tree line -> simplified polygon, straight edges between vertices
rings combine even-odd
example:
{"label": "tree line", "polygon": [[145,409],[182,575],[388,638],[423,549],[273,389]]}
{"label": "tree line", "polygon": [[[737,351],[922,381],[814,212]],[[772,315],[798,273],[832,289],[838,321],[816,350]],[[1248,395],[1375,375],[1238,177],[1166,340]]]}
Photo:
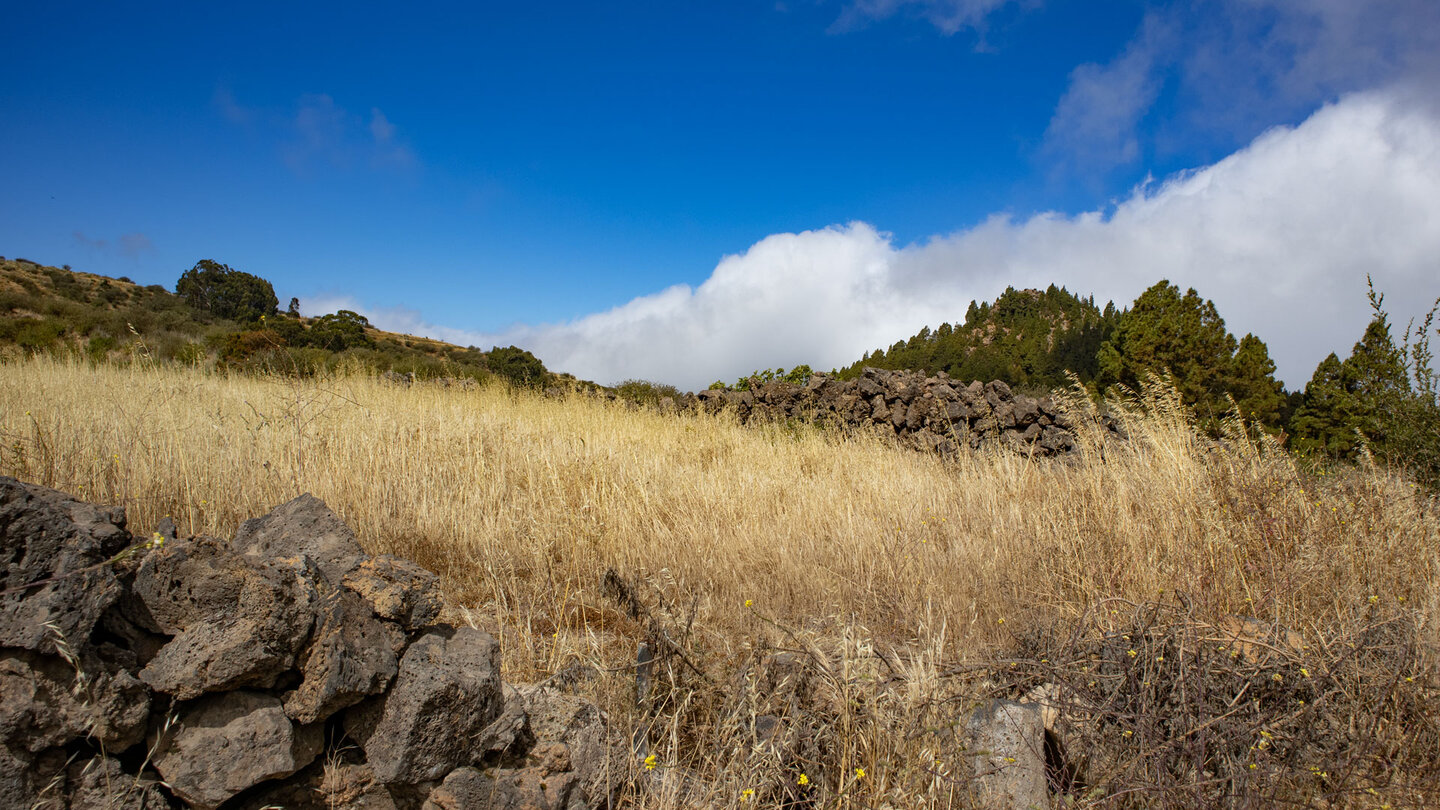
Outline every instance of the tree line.
{"label": "tree line", "polygon": [[1303,390],[1288,393],[1278,379],[1265,342],[1251,333],[1237,339],[1228,329],[1213,302],[1163,279],[1142,293],[1128,308],[1120,309],[1112,302],[1098,308],[1093,298],[1081,298],[1054,284],[1044,291],[1008,289],[992,303],[972,302],[961,325],[942,324],[884,349],[878,349],[836,373],[843,377],[857,376],[865,366],[943,372],[958,379],[998,379],[1036,394],[1071,384],[1072,376],[1097,395],[1119,384],[1136,391],[1150,375],[1168,375],[1201,424],[1214,432],[1224,417],[1238,410],[1250,423],[1283,439],[1297,452],[1350,460],[1365,452],[1408,466],[1430,484],[1440,483],[1440,396],[1429,343],[1440,299],[1418,326],[1412,323],[1397,338],[1378,292],[1370,289],[1371,320],[1345,359],[1333,353],[1322,361]]}

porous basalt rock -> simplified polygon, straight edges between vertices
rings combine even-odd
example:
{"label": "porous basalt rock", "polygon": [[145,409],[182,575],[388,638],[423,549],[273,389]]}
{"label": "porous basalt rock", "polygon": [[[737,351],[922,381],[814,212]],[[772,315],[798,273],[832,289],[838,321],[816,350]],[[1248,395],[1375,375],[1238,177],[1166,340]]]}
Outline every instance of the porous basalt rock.
{"label": "porous basalt rock", "polygon": [[[415,810],[447,783],[454,792],[477,779],[504,787],[494,806],[607,807],[614,795],[607,769],[619,746],[597,707],[551,686],[506,686],[499,679],[498,643],[480,630],[434,623],[442,607],[438,577],[406,559],[364,554],[351,533],[319,500],[304,495],[247,524],[233,543],[206,537],[182,538],[172,525],[163,527],[161,548],[125,535],[123,511],[84,504],[53,491],[0,477],[0,534],[5,542],[7,588],[48,580],[7,594],[0,608],[0,792],[0,807],[260,808],[270,806],[363,810]],[[42,633],[26,623],[44,620]]]}
{"label": "porous basalt rock", "polygon": [[264,781],[289,776],[309,764],[321,750],[321,729],[317,726],[297,726],[286,717],[279,698],[260,692],[244,690],[208,696],[183,709],[173,727],[157,733],[155,767],[175,793],[194,807],[210,810],[249,788]]}
{"label": "porous basalt rock", "polygon": [[408,630],[420,629],[432,623],[438,616],[442,607],[437,578],[434,574],[407,560],[389,555],[377,555],[360,560],[343,578],[344,585],[367,601],[378,616],[401,623]]}
{"label": "porous basalt rock", "polygon": [[360,742],[377,779],[384,783],[416,784],[441,778],[470,759],[473,740],[502,713],[503,701],[497,663],[498,643],[480,630],[464,627],[449,631],[431,630],[412,642],[400,662],[395,686],[385,695],[347,711],[345,724],[347,733]]}
{"label": "porous basalt rock", "polygon": [[0,559],[5,562],[0,582],[0,646],[17,647],[54,655],[57,643],[77,643],[88,638],[101,614],[120,597],[122,589],[112,567],[102,564],[131,544],[123,510],[79,502],[57,491],[25,483],[9,477],[0,477]]}
{"label": "porous basalt rock", "polygon": [[[307,558],[290,558],[249,565],[216,541],[203,540],[198,544],[173,544],[148,556],[136,577],[137,587],[144,583],[143,601],[164,630],[177,632],[174,638],[163,646],[138,676],[153,688],[184,700],[210,692],[249,686],[273,687],[282,673],[292,668],[315,620],[318,572]],[[152,569],[167,569],[166,558],[187,556],[194,546],[212,552],[217,565],[208,568],[181,563],[174,568],[197,574],[210,574],[190,580],[177,576],[149,575]],[[214,592],[224,593],[229,599],[215,598]]]}
{"label": "porous basalt rock", "polygon": [[949,456],[964,448],[996,446],[1029,455],[1045,457],[1065,455],[1079,448],[1073,432],[1076,423],[1051,397],[1035,398],[1016,393],[1003,381],[960,383],[942,372],[933,376],[911,371],[899,371],[867,367],[858,379],[842,380],[823,374],[814,374],[804,386],[783,382],[769,382],[749,390],[714,389],[685,395],[675,402],[678,410],[713,412],[731,409],[742,422],[802,420],[896,437],[908,447]]}
{"label": "porous basalt rock", "polygon": [[306,556],[314,562],[331,584],[338,586],[346,575],[364,556],[354,532],[319,499],[307,493],[277,507],[265,516],[244,521],[236,532],[232,548],[252,560],[264,561],[279,557]]}
{"label": "porous basalt rock", "polygon": [[383,691],[395,677],[398,665],[398,653],[405,645],[405,634],[398,625],[378,619],[360,597],[346,589],[328,593],[319,607],[316,625],[310,643],[300,656],[299,667],[303,680],[296,689],[285,697],[285,712],[298,722],[309,723],[325,719],[335,712]]}

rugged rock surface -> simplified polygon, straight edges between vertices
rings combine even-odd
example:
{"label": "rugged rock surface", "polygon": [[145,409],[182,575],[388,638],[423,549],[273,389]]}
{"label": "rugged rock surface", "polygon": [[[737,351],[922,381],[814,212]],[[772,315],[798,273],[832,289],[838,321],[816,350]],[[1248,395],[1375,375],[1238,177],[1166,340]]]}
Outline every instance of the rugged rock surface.
{"label": "rugged rock surface", "polygon": [[470,627],[429,631],[412,642],[401,660],[396,686],[379,699],[346,713],[346,731],[360,742],[377,779],[386,783],[416,784],[440,779],[453,769],[467,762],[474,740],[501,712],[503,705],[498,667],[498,644],[491,636]]}
{"label": "rugged rock surface", "polygon": [[968,739],[967,748],[974,763],[976,799],[981,807],[1011,808],[1050,807],[1044,746],[1045,726],[1041,709],[1036,705],[1003,700],[992,700],[977,708],[970,716],[966,728]]}
{"label": "rugged rock surface", "polygon": [[0,477],[0,540],[5,566],[0,585],[0,646],[22,648],[55,655],[57,639],[86,639],[103,612],[120,597],[121,588],[112,569],[102,564],[130,544],[123,509],[101,507],[76,501],[58,492]]}
{"label": "rugged rock surface", "polygon": [[344,586],[359,595],[368,602],[376,614],[382,618],[398,622],[408,630],[419,629],[432,623],[439,614],[442,605],[438,589],[438,577],[409,561],[389,555],[378,555],[360,560],[343,578]]}
{"label": "rugged rock surface", "polygon": [[[422,805],[581,808],[607,806],[614,795],[609,762],[619,748],[596,706],[547,686],[507,686],[500,681],[497,642],[479,630],[434,624],[442,605],[436,576],[406,560],[364,554],[351,531],[318,499],[304,495],[241,527],[233,543],[206,537],[179,538],[172,524],[139,541],[126,533],[124,511],[81,503],[52,490],[0,477],[0,559],[6,562],[0,608],[0,807],[260,808],[265,806],[414,810]],[[479,785],[491,790],[487,804],[473,804]]]}
{"label": "rugged rock surface", "polygon": [[279,699],[263,692],[236,691],[210,696],[189,705],[180,713],[174,726],[157,734],[155,767],[177,795],[197,808],[214,808],[246,789],[267,780],[289,776],[310,763],[321,750],[321,729],[317,726],[296,727],[286,716]]}
{"label": "rugged rock surface", "polygon": [[670,408],[713,412],[731,408],[742,421],[801,419],[897,436],[909,445],[923,451],[951,454],[964,447],[978,448],[993,445],[1039,456],[1058,456],[1077,448],[1071,418],[1048,397],[1040,399],[1016,394],[1002,381],[961,383],[942,372],[930,378],[919,372],[895,371],[870,367],[856,380],[840,380],[824,374],[813,375],[805,386],[782,382],[769,382],[750,390],[707,390],[672,401]]}

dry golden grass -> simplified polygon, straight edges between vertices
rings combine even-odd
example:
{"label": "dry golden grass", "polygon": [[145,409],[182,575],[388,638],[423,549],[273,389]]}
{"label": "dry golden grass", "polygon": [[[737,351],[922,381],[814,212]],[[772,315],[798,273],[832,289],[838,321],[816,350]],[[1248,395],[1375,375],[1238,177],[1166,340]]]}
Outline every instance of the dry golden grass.
{"label": "dry golden grass", "polygon": [[229,377],[175,368],[92,366],[37,357],[0,368],[0,472],[95,500],[124,504],[137,534],[172,514],[182,532],[228,536],[240,522],[307,490],[324,500],[355,528],[367,550],[405,555],[441,574],[450,602],[502,641],[506,679],[535,680],[579,659],[607,672],[596,691],[626,731],[646,721],[634,708],[630,665],[645,629],[600,591],[601,575],[614,568],[707,675],[674,671],[649,731],[659,762],[696,768],[723,804],[754,784],[755,798],[778,803],[775,780],[796,779],[723,726],[738,713],[732,687],[767,648],[793,648],[826,665],[839,710],[823,722],[806,792],[824,806],[951,806],[963,793],[940,764],[955,752],[894,725],[934,721],[936,707],[964,692],[952,676],[959,664],[989,660],[1032,632],[1079,621],[1103,599],[1178,600],[1198,622],[1252,615],[1315,639],[1381,609],[1410,618],[1430,645],[1440,601],[1440,522],[1434,501],[1403,478],[1377,470],[1308,471],[1274,447],[1236,439],[1219,445],[1198,438],[1163,390],[1119,414],[1132,440],[1101,452],[1096,434],[1073,461],[1033,463],[1014,455],[976,454],[949,461],[910,452],[878,439],[838,436],[802,426],[743,427],[724,417],[666,415],[583,397],[555,399],[499,388],[398,387],[360,374],[312,381]]}

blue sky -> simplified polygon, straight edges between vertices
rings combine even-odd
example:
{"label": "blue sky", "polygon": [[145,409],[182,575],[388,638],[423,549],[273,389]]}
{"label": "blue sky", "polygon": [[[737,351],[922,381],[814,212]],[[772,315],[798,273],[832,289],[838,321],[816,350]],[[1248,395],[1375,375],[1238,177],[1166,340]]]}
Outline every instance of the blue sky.
{"label": "blue sky", "polygon": [[1233,329],[1266,338],[1289,385],[1301,386],[1325,351],[1346,351],[1364,326],[1364,272],[1374,273],[1403,307],[1440,296],[1440,183],[1434,165],[1440,14],[1430,1],[1199,0],[1189,3],[944,0],[625,4],[270,5],[216,9],[187,5],[32,4],[7,10],[7,69],[0,81],[0,253],[168,286],[201,257],[269,278],[283,301],[299,296],[308,314],[350,306],[384,326],[480,345],[519,342],[556,368],[607,382],[639,375],[693,387],[758,367],[807,363],[829,368],[942,320],[959,320],[970,298],[1049,281],[1126,302],[1163,275],[1214,298]]}

